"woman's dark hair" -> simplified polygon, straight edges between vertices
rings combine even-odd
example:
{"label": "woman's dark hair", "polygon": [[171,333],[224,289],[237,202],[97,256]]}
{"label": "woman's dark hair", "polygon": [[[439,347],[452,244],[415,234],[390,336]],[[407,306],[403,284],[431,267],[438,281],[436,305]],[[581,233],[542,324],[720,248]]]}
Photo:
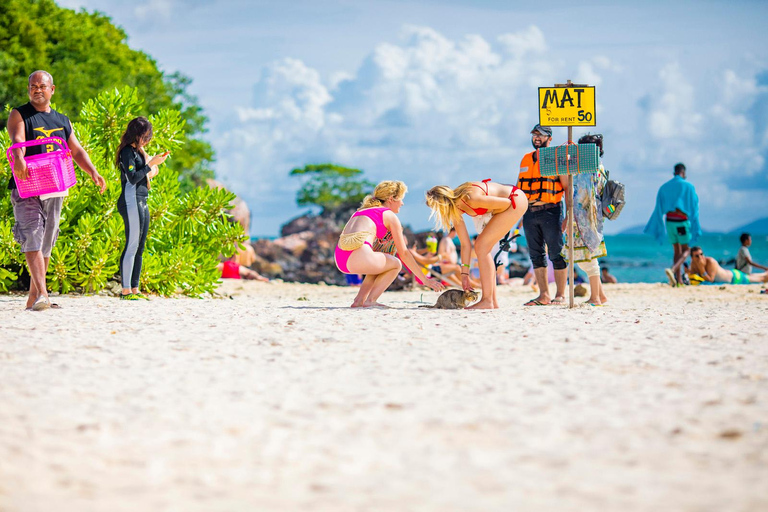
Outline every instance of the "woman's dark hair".
{"label": "woman's dark hair", "polygon": [[122,137],[116,152],[116,157],[115,161],[116,165],[119,169],[121,151],[126,147],[135,143],[138,145],[142,142],[149,142],[152,138],[153,134],[152,125],[146,117],[137,117],[130,121]]}
{"label": "woman's dark hair", "polygon": [[578,140],[578,144],[588,144],[593,143],[597,145],[600,151],[599,157],[602,157],[604,153],[603,146],[603,134],[587,134],[583,136]]}

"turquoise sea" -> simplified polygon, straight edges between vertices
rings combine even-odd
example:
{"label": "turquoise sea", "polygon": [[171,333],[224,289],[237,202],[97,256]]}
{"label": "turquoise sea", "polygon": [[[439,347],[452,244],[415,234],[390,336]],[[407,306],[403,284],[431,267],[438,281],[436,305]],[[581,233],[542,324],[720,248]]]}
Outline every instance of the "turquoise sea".
{"label": "turquoise sea", "polygon": [[[664,269],[672,266],[672,244],[659,245],[652,237],[644,235],[605,235],[608,256],[600,259],[601,265],[607,265],[612,273],[620,282],[641,283],[667,282]],[[705,234],[697,240],[696,244],[702,247],[705,255],[713,257],[725,268],[732,269],[735,256],[740,247],[739,234]],[[753,261],[768,266],[768,237],[764,235],[753,235],[750,250]]]}

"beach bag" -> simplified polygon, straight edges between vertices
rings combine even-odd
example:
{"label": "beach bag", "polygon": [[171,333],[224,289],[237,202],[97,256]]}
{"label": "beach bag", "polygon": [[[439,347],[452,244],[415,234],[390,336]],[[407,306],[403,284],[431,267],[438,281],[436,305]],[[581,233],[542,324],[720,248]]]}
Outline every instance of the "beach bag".
{"label": "beach bag", "polygon": [[76,177],[71,152],[66,142],[57,136],[49,138],[39,139],[13,144],[7,151],[7,158],[10,165],[13,170],[13,150],[17,148],[51,144],[57,144],[60,149],[55,151],[24,157],[29,174],[29,179],[21,180],[14,175],[18,191],[19,197],[24,198],[65,191],[76,183]]}
{"label": "beach bag", "polygon": [[376,237],[372,246],[373,251],[380,252],[388,254],[395,255],[396,249],[392,234],[389,230],[384,237],[380,239]]}
{"label": "beach bag", "polygon": [[604,218],[611,220],[617,219],[621,212],[625,204],[625,185],[619,182],[610,179],[608,171],[606,171],[607,180],[603,188],[601,196],[601,208]]}

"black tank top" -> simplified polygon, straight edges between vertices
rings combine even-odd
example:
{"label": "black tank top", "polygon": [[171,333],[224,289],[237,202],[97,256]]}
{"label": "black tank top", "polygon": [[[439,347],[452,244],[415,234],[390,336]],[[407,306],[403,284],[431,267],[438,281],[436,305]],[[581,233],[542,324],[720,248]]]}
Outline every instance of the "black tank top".
{"label": "black tank top", "polygon": [[[16,109],[21,116],[25,127],[25,138],[27,141],[47,138],[50,137],[58,137],[68,141],[72,131],[71,123],[68,117],[52,109],[50,112],[38,112],[30,102]],[[27,147],[25,155],[28,156],[49,152],[59,149],[56,144],[48,144],[37,146]],[[11,176],[8,188],[13,189],[17,188],[14,178]]]}

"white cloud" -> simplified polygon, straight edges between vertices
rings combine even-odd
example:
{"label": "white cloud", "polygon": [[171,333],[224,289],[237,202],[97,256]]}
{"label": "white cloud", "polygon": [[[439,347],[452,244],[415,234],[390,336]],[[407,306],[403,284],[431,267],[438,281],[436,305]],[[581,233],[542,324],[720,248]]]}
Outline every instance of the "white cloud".
{"label": "white cloud", "polygon": [[[542,31],[536,27],[497,37],[496,45],[475,34],[452,40],[428,27],[405,26],[399,42],[376,45],[356,73],[342,72],[325,77],[298,59],[284,59],[266,67],[254,88],[253,105],[238,109],[232,117],[233,128],[215,140],[220,166],[217,174],[247,200],[265,205],[265,210],[281,209],[275,218],[261,219],[258,207],[254,208],[255,233],[270,232],[260,222],[283,222],[290,214],[297,184],[285,179],[290,168],[324,160],[364,169],[369,180],[403,179],[412,190],[402,217],[417,228],[427,227],[428,212],[420,196],[423,190],[438,183],[457,185],[466,180],[487,178],[509,183],[516,181],[520,158],[530,149],[529,129],[537,121],[536,88],[574,77],[576,81],[600,87],[600,126],[592,130],[607,134],[606,160],[615,177],[626,184],[631,201],[616,228],[645,222],[652,209],[657,187],[671,175],[673,163],[684,160],[713,220],[719,221],[734,201],[742,201],[744,192],[730,190],[726,182],[736,174],[751,175],[764,168],[766,145],[758,134],[738,147],[740,165],[734,169],[734,147],[740,141],[732,136],[755,128],[748,110],[766,90],[758,86],[753,73],[722,72],[721,79],[704,88],[691,79],[683,64],[671,62],[658,69],[655,77],[632,91],[648,98],[644,109],[630,110],[630,105],[638,101],[623,84],[632,70],[601,55],[568,62],[548,50]],[[565,129],[555,130],[555,143],[562,143]]]}

